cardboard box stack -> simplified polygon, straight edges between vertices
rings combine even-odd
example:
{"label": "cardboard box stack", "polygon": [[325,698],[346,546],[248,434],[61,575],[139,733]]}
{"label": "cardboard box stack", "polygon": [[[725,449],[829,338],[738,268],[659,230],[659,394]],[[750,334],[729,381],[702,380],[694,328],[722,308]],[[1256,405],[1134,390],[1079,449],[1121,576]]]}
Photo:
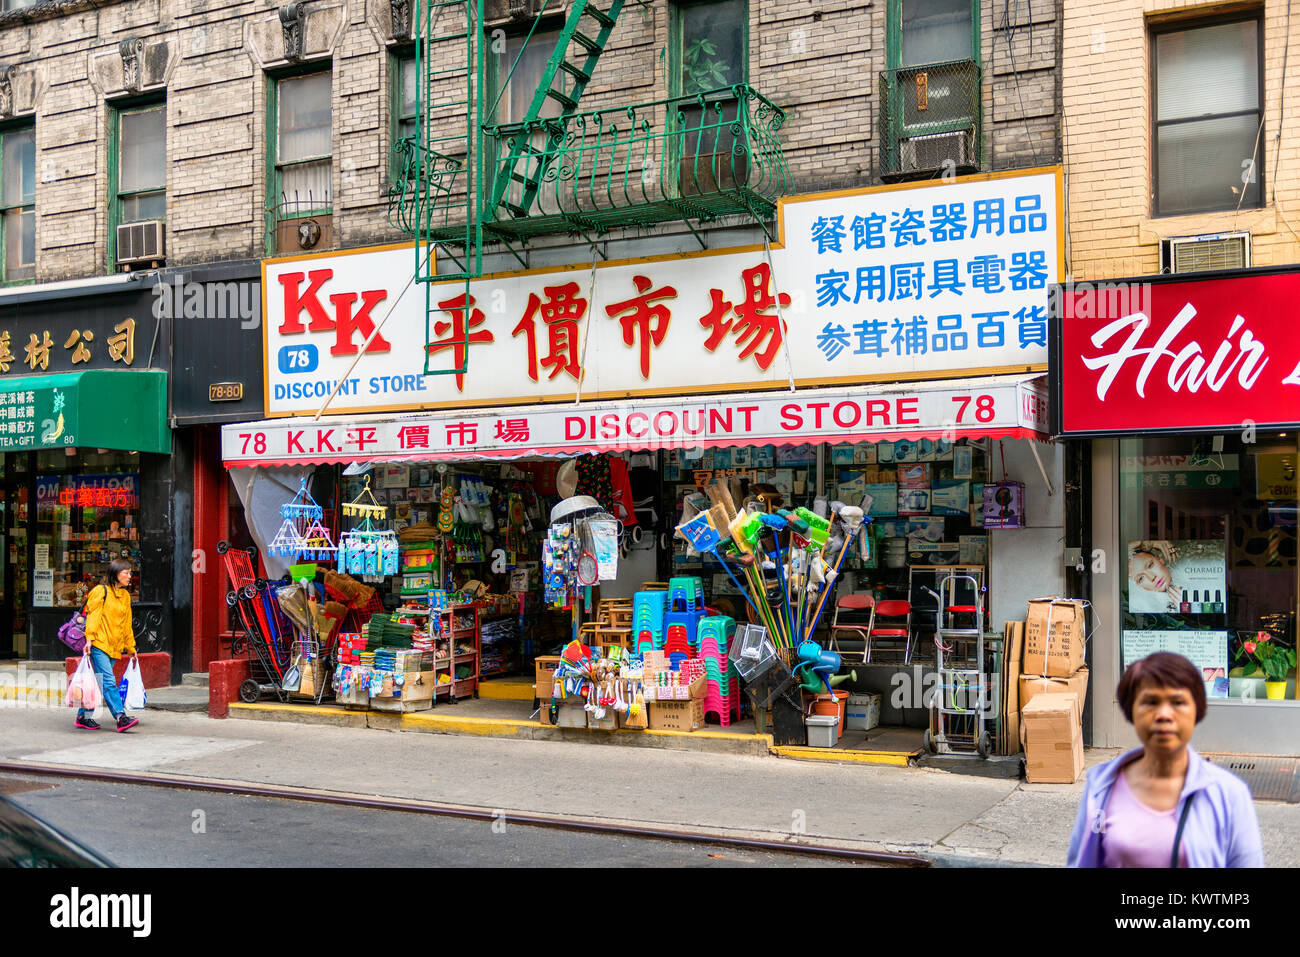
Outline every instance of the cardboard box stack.
{"label": "cardboard box stack", "polygon": [[1023,672],[1017,682],[1008,686],[1007,699],[1015,698],[1019,709],[1020,738],[1025,748],[1027,780],[1034,783],[1073,783],[1083,769],[1082,718],[1089,674],[1084,664],[1084,647],[1087,635],[1087,604],[1059,597],[1030,600],[1024,630]]}
{"label": "cardboard box stack", "polygon": [[706,686],[702,660],[683,662],[681,671],[675,673],[667,670],[667,664],[647,653],[645,657],[643,684],[647,705],[649,730],[690,732],[704,726],[704,701]]}

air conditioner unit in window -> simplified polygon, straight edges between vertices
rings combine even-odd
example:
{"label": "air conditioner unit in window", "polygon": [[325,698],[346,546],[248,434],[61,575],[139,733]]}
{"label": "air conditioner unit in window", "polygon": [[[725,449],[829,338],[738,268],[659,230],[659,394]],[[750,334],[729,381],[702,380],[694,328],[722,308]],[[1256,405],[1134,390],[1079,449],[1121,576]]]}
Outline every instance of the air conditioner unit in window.
{"label": "air conditioner unit in window", "polygon": [[1173,238],[1167,241],[1168,250],[1163,272],[1182,273],[1247,268],[1251,266],[1250,245],[1250,232],[1240,232]]}
{"label": "air conditioner unit in window", "polygon": [[565,13],[567,6],[565,0],[546,2],[542,0],[485,0],[484,11],[484,20],[490,23],[501,23],[507,21],[521,21],[537,18],[545,7],[548,15]]}
{"label": "air conditioner unit in window", "polygon": [[161,265],[165,257],[165,223],[161,221],[142,221],[118,226],[116,236],[116,263],[129,269],[132,265],[143,264]]}
{"label": "air conditioner unit in window", "polygon": [[964,168],[971,169],[977,166],[976,148],[974,127],[950,132],[919,135],[900,140],[900,172],[909,173]]}

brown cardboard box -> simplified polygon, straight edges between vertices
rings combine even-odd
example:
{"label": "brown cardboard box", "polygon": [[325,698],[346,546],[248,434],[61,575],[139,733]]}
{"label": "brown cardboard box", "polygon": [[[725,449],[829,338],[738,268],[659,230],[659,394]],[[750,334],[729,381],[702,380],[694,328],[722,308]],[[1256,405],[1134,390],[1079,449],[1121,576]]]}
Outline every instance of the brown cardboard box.
{"label": "brown cardboard box", "polygon": [[435,688],[435,675],[433,671],[425,672],[405,672],[400,698],[389,693],[370,697],[370,708],[375,711],[406,712],[428,710],[433,707],[433,700]]}
{"label": "brown cardboard box", "polygon": [[689,700],[662,702],[655,702],[648,705],[649,723],[649,730],[691,732],[704,726],[704,703],[702,698],[693,698]]}
{"label": "brown cardboard box", "polygon": [[1084,763],[1079,701],[1074,693],[1058,694],[1037,694],[1021,712],[1025,751],[1026,779],[1032,783],[1074,783],[1083,769]]}
{"label": "brown cardboard box", "polygon": [[1011,755],[1021,752],[1019,681],[1023,652],[1025,623],[1021,621],[1011,621],[1004,624],[1003,669],[1001,692],[1003,712],[1002,731],[998,754]]}
{"label": "brown cardboard box", "polygon": [[1076,693],[1081,704],[1080,711],[1082,711],[1082,703],[1086,701],[1086,693],[1089,677],[1089,670],[1085,666],[1069,678],[1022,675],[1019,681],[1019,703],[1022,711],[1032,698],[1041,693]]}
{"label": "brown cardboard box", "polygon": [[553,675],[561,659],[557,656],[540,656],[535,659],[535,684],[536,696],[540,699],[550,698],[552,691]]}
{"label": "brown cardboard box", "polygon": [[1067,599],[1042,598],[1029,601],[1025,632],[1025,647],[1022,673],[1066,677],[1074,675],[1084,663],[1084,644],[1086,637],[1087,609],[1084,603]]}

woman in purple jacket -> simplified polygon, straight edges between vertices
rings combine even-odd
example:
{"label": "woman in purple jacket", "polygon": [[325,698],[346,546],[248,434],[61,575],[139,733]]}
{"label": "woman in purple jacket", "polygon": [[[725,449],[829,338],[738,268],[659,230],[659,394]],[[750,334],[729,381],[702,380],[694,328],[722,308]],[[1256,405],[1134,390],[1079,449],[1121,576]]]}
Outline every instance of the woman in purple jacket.
{"label": "woman in purple jacket", "polygon": [[1132,664],[1121,678],[1117,693],[1124,715],[1133,724],[1142,746],[1090,771],[1069,847],[1068,864],[1077,867],[1264,867],[1258,820],[1249,789],[1238,777],[1205,761],[1189,744],[1195,725],[1207,714],[1203,675],[1186,657],[1161,651]]}

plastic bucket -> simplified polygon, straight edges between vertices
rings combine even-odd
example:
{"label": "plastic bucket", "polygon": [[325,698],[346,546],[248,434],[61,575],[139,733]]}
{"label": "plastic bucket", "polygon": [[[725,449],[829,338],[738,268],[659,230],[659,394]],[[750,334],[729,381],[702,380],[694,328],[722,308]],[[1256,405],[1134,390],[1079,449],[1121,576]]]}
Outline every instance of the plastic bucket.
{"label": "plastic bucket", "polygon": [[842,736],[844,732],[847,699],[850,693],[846,691],[837,691],[832,694],[819,694],[814,697],[813,705],[810,713],[814,715],[830,715],[837,716],[839,720],[838,736]]}

